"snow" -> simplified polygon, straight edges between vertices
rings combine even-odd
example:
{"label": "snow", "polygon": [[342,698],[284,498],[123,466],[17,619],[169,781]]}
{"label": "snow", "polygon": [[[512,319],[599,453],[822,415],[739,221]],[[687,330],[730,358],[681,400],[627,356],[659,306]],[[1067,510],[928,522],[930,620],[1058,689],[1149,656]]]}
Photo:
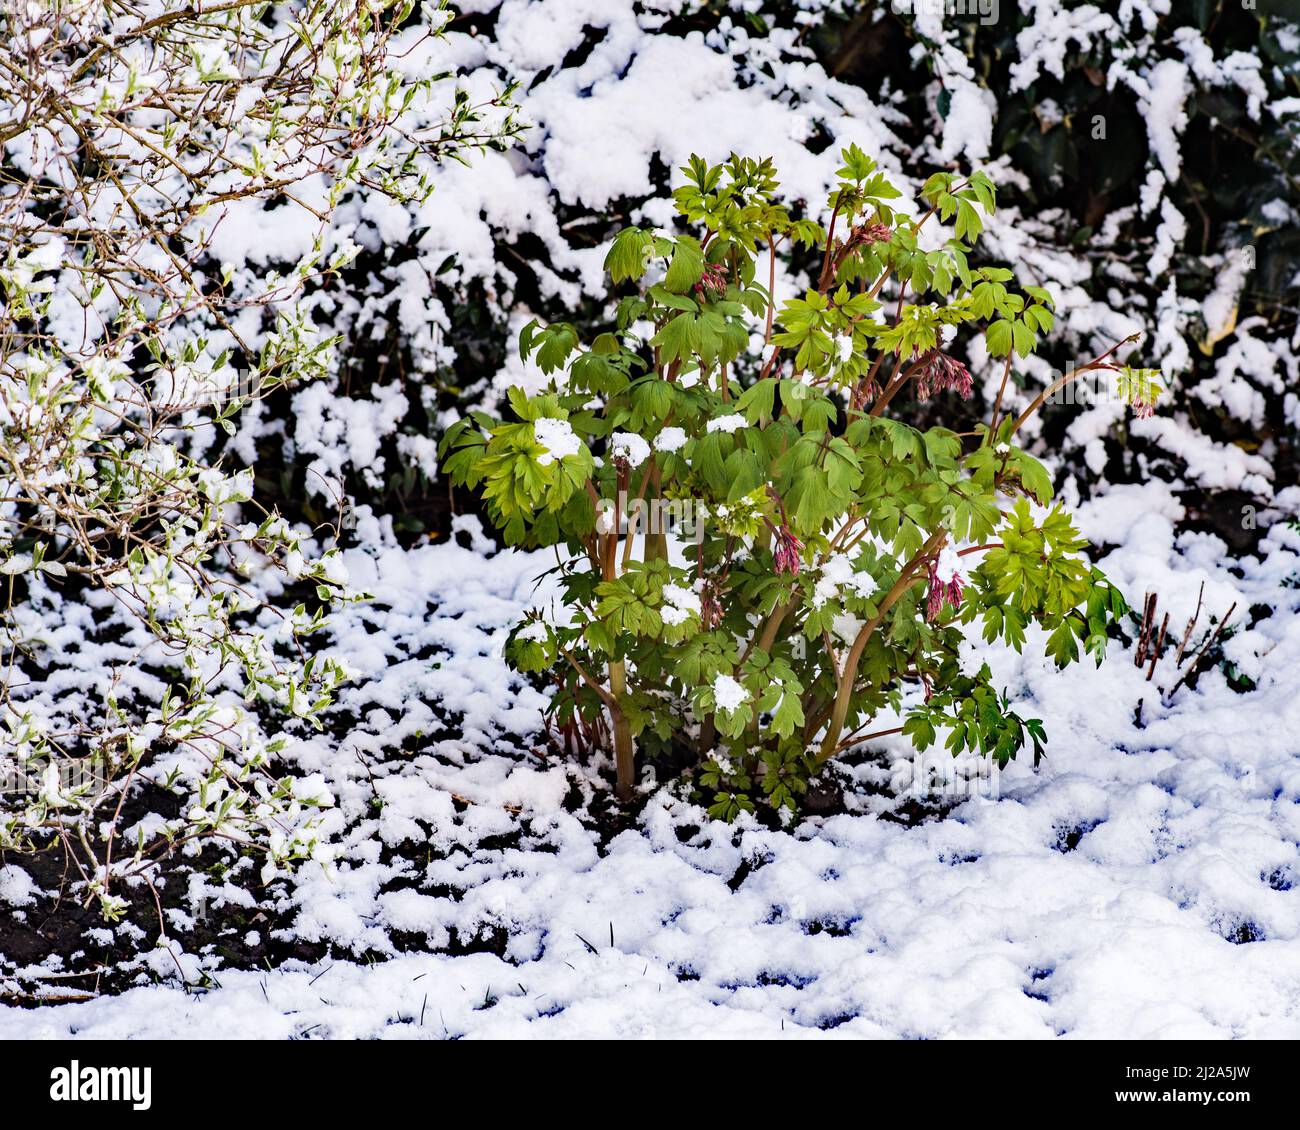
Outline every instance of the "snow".
{"label": "snow", "polygon": [[876,583],[871,574],[855,572],[848,554],[836,554],[828,558],[821,566],[819,578],[814,587],[813,600],[814,607],[823,607],[827,602],[840,600],[842,588],[847,586],[857,597],[870,598],[876,590]]}
{"label": "snow", "polygon": [[709,432],[718,432],[733,433],[747,426],[748,422],[744,416],[739,414],[729,414],[724,416],[716,417],[709,421],[705,429]]}
{"label": "snow", "polygon": [[581,449],[581,443],[567,420],[543,418],[534,422],[534,434],[537,443],[547,450],[538,457],[538,464],[547,465],[559,459],[578,454]]}
{"label": "snow", "polygon": [[969,161],[978,162],[988,158],[991,146],[993,115],[997,104],[991,93],[970,82],[962,82],[952,95],[948,112],[944,120],[942,142],[940,146],[941,159],[952,161],[960,156]]}
{"label": "snow", "polygon": [[664,452],[674,452],[680,450],[688,440],[684,429],[674,426],[670,426],[662,429],[658,434],[654,442],[655,449]]}
{"label": "snow", "polygon": [[31,905],[35,900],[37,888],[30,876],[24,871],[12,865],[0,866],[0,902],[12,907],[21,907]]}
{"label": "snow", "polygon": [[650,444],[640,436],[633,433],[623,432],[614,432],[610,438],[610,446],[611,454],[614,459],[626,461],[631,468],[639,467],[651,454]]}
{"label": "snow", "polygon": [[964,578],[962,567],[962,560],[957,551],[950,545],[945,545],[939,553],[935,566],[937,576],[946,582],[954,578]]}
{"label": "snow", "polygon": [[730,675],[721,674],[716,677],[713,686],[713,691],[715,702],[719,710],[728,713],[732,713],[745,703],[749,696],[743,685]]}
{"label": "snow", "polygon": [[1139,103],[1146,121],[1152,149],[1168,181],[1177,181],[1181,168],[1179,137],[1188,120],[1184,105],[1190,92],[1186,66],[1175,60],[1162,60],[1153,70],[1144,92],[1139,91]]}
{"label": "snow", "polygon": [[[1258,685],[1242,695],[1215,669],[1163,705],[1159,689],[1175,681],[1171,647],[1149,684],[1118,642],[1104,666],[1077,665],[1059,674],[1032,638],[1023,655],[976,645],[1018,707],[1044,719],[1050,744],[1044,764],[1012,763],[992,796],[968,796],[945,818],[909,828],[879,818],[893,803],[865,788],[913,758],[906,741],[881,739],[885,765],[868,760],[846,771],[853,811],[772,831],[743,818],[734,826],[714,822],[670,786],[659,787],[634,826],[607,843],[563,802],[585,772],[529,753],[544,700],[504,667],[497,642],[524,607],[537,603],[546,554],[481,554],[452,545],[349,551],[346,566],[385,596],[385,610],[354,608],[337,630],[347,639],[374,641],[351,656],[362,677],[348,692],[361,721],[337,749],[314,737],[291,751],[302,768],[319,770],[339,801],[330,817],[336,862],[302,870],[293,884],[294,937],[334,942],[336,958],[255,972],[221,970],[217,989],[185,992],[160,964],[161,983],[85,1003],[0,1012],[0,1037],[178,1038],[182,1035],[341,1038],[734,1036],[985,1037],[1280,1037],[1300,1036],[1300,905],[1292,888],[1300,873],[1299,701],[1290,673],[1300,661],[1300,592],[1279,583],[1300,566],[1300,535],[1280,527],[1235,568],[1211,536],[1175,533],[1179,511],[1164,484],[1119,489],[1080,508],[1078,521],[1093,540],[1114,546],[1100,564],[1131,596],[1152,589],[1180,627],[1202,591],[1210,612],[1267,602],[1273,612],[1229,643],[1228,658]],[[439,731],[430,703],[462,713],[460,723],[410,758],[381,756],[414,734]],[[504,935],[503,952],[443,953],[453,928],[460,939]],[[726,675],[714,687],[719,708],[732,709],[748,696]],[[379,844],[416,846],[411,862],[380,856]],[[413,953],[395,949],[389,930],[422,939]],[[437,666],[410,658],[421,649],[437,654]],[[751,870],[734,891],[728,885],[744,862]],[[217,959],[185,953],[196,969]]]}
{"label": "snow", "polygon": [[663,589],[664,606],[661,613],[664,621],[671,625],[679,625],[686,622],[692,614],[699,615],[701,611],[701,600],[699,594],[691,590],[675,584],[666,584]]}

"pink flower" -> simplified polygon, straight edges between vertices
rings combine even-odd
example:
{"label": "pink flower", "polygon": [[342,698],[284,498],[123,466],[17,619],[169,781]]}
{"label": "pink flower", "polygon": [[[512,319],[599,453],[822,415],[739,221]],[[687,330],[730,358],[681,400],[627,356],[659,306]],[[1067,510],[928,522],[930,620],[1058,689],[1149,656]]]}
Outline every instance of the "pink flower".
{"label": "pink flower", "polygon": [[935,348],[925,356],[917,381],[917,399],[927,401],[937,392],[955,389],[963,399],[969,399],[973,392],[973,378],[963,363]]}
{"label": "pink flower", "polygon": [[879,394],[879,389],[876,383],[868,378],[864,378],[854,387],[852,399],[852,408],[860,410],[874,402]]}
{"label": "pink flower", "polygon": [[861,225],[852,229],[847,244],[846,250],[851,250],[861,245],[868,245],[889,240],[892,233],[890,226],[879,221],[869,224]]}
{"label": "pink flower", "polygon": [[927,600],[927,619],[934,620],[940,615],[944,602],[948,603],[954,610],[961,607],[965,582],[960,573],[958,555],[949,548],[945,548],[936,559],[932,560],[929,567],[929,586]]}
{"label": "pink flower", "polygon": [[698,296],[704,299],[721,297],[726,293],[728,271],[726,266],[722,264],[706,264],[703,269],[702,278],[694,285]]}
{"label": "pink flower", "polygon": [[777,574],[788,573],[795,576],[800,572],[803,543],[783,524],[779,529],[775,530],[775,546],[774,550],[775,568]]}
{"label": "pink flower", "polygon": [[1136,416],[1140,419],[1150,418],[1154,413],[1154,405],[1145,402],[1140,398],[1133,402],[1132,407]]}
{"label": "pink flower", "polygon": [[946,587],[938,580],[935,563],[931,562],[929,570],[929,585],[927,599],[927,619],[932,620],[936,619],[942,609],[943,603],[946,597]]}
{"label": "pink flower", "polygon": [[960,574],[954,573],[949,581],[945,595],[948,602],[954,609],[960,608],[963,597],[964,582]]}
{"label": "pink flower", "polygon": [[700,595],[701,608],[700,613],[702,625],[705,630],[711,630],[719,624],[722,618],[722,609],[716,593],[716,588],[712,581],[704,582]]}

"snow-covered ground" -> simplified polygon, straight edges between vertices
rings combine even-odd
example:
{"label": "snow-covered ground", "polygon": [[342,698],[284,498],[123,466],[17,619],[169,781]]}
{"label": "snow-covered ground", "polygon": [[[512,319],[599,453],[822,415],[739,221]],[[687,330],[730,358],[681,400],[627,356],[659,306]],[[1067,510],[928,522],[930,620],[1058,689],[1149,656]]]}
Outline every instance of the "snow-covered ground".
{"label": "snow-covered ground", "polygon": [[[1300,535],[1280,525],[1261,542],[1261,556],[1232,560],[1211,536],[1173,533],[1179,506],[1163,484],[1123,488],[1080,508],[1084,530],[1112,548],[1101,564],[1134,598],[1155,590],[1179,635],[1204,583],[1201,628],[1236,604],[1226,658],[1257,687],[1240,694],[1217,667],[1163,706],[1159,689],[1175,683],[1172,645],[1149,683],[1119,640],[1101,669],[1079,665],[1060,675],[1030,645],[1022,657],[993,648],[987,655],[1015,701],[1046,720],[1050,750],[1040,768],[1014,763],[994,788],[912,828],[883,817],[897,804],[876,787],[898,767],[864,758],[849,773],[848,813],[806,819],[785,831],[710,822],[670,784],[654,791],[635,825],[608,838],[566,796],[590,797],[596,771],[549,759],[537,732],[543,698],[507,671],[497,653],[507,625],[531,601],[544,558],[445,545],[351,553],[352,575],[377,595],[338,626],[361,676],[346,707],[364,719],[344,740],[305,740],[292,753],[302,770],[321,773],[338,801],[329,818],[339,851],[334,865],[303,869],[292,887],[294,938],[332,942],[337,957],[257,972],[224,970],[215,953],[185,954],[178,940],[153,970],[182,968],[194,983],[206,969],[218,986],[201,992],[162,983],[79,1004],[0,1012],[0,1036],[520,1037],[832,1035],[874,1037],[1294,1037],[1300,1035],[1300,752],[1300,588]],[[910,754],[890,738],[877,748],[900,760]]]}

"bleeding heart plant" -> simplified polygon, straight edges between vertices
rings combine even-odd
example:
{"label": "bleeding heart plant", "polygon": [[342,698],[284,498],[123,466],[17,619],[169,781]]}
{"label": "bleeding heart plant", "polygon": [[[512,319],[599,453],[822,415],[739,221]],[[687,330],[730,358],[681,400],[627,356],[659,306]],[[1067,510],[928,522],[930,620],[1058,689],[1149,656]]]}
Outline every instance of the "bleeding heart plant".
{"label": "bleeding heart plant", "polygon": [[[1053,497],[1051,476],[1015,442],[1026,420],[1067,383],[1088,372],[1112,371],[1143,412],[1158,391],[1150,373],[1111,361],[1119,345],[1056,381],[1018,415],[1002,411],[1014,358],[1029,355],[1053,324],[1053,299],[1040,286],[1015,286],[1012,271],[967,259],[996,198],[988,176],[936,173],[920,190],[929,210],[916,220],[893,207],[900,194],[872,159],[851,146],[830,199],[828,230],[780,205],[772,162],[734,157],[719,167],[692,157],[675,202],[701,238],[626,227],[614,240],[605,263],[619,297],[610,328],[584,345],[573,325],[526,326],[519,345],[551,381],[536,395],[512,388],[508,422],[477,414],[451,428],[441,444],[453,482],[481,489],[488,511],[511,545],[559,547],[565,610],[561,618],[528,617],[511,635],[507,656],[522,671],[556,670],[560,687],[552,706],[562,723],[610,724],[620,799],[634,794],[634,749],[690,751],[715,817],[753,809],[756,797],[791,809],[820,765],[866,738],[879,715],[906,711],[902,730],[925,749],[945,727],[948,750],[975,749],[1003,765],[1029,742],[1041,751],[1042,725],[1019,716],[992,686],[989,667],[963,671],[959,647],[978,621],[984,639],[1022,648],[1030,624],[1045,628],[1047,652],[1062,666],[1086,651],[1101,661],[1112,622],[1127,610],[1121,595],[1083,555],[1084,542]],[[939,426],[920,431],[885,414],[902,397],[972,396],[973,375],[952,351],[958,334],[979,332],[1002,370],[989,421],[963,434]],[[815,284],[777,310],[774,293],[778,253],[816,249]],[[941,248],[923,251],[917,237],[935,217],[954,226]],[[925,690],[905,708],[909,684]]]}

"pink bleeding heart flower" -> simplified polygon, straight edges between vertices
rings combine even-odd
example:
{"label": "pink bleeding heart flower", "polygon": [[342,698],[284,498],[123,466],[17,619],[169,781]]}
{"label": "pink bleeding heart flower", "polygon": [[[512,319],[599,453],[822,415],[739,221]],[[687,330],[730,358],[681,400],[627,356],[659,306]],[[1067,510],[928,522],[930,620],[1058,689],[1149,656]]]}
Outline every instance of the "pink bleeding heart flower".
{"label": "pink bleeding heart flower", "polygon": [[852,408],[859,410],[864,409],[875,401],[880,391],[875,381],[864,377],[854,388],[852,396]]}
{"label": "pink bleeding heart flower", "polygon": [[795,576],[800,572],[802,543],[784,524],[775,531],[775,545],[774,549],[775,569],[778,574],[788,573]]}
{"label": "pink bleeding heart flower", "polygon": [[936,349],[926,355],[917,379],[917,399],[927,401],[939,391],[956,390],[963,399],[969,399],[973,392],[973,378],[964,363]]}
{"label": "pink bleeding heart flower", "polygon": [[934,621],[940,613],[945,602],[955,610],[961,607],[965,582],[960,570],[960,559],[957,553],[949,547],[945,547],[935,559],[931,561],[929,569],[929,586],[927,600],[927,618]]}
{"label": "pink bleeding heart flower", "polygon": [[889,240],[892,233],[891,229],[888,225],[881,222],[875,222],[870,224],[861,225],[852,229],[848,244],[847,251],[861,245],[868,245]]}
{"label": "pink bleeding heart flower", "polygon": [[701,278],[695,285],[696,292],[702,298],[717,298],[726,294],[728,270],[724,264],[705,264]]}
{"label": "pink bleeding heart flower", "polygon": [[714,582],[710,580],[703,583],[700,593],[701,608],[700,613],[702,625],[706,630],[713,630],[721,621],[723,613]]}

